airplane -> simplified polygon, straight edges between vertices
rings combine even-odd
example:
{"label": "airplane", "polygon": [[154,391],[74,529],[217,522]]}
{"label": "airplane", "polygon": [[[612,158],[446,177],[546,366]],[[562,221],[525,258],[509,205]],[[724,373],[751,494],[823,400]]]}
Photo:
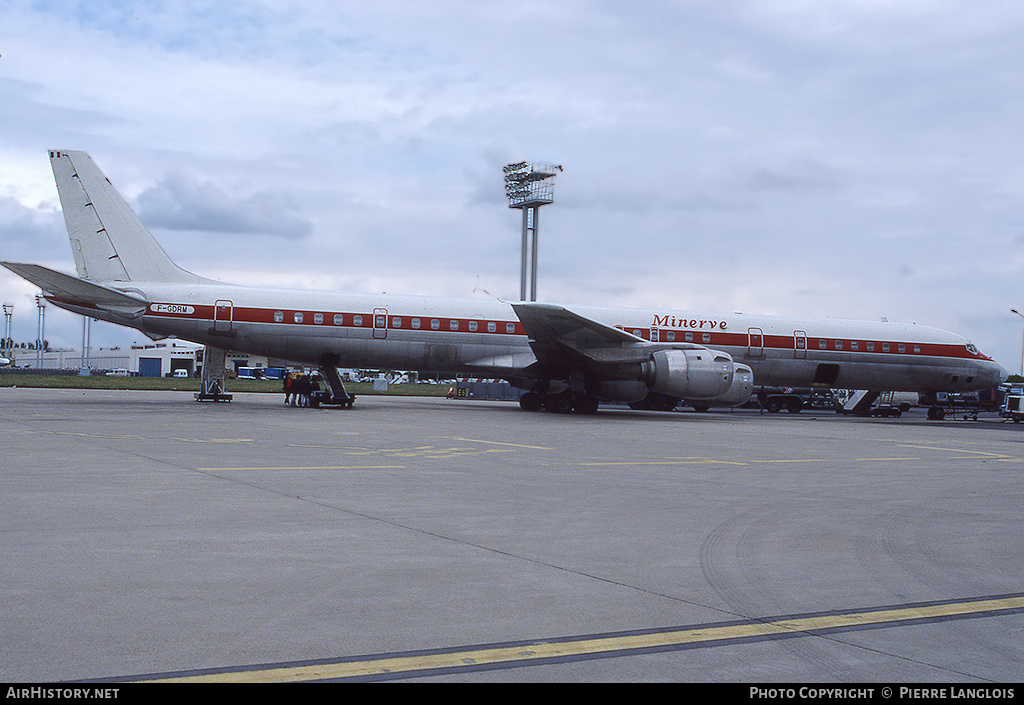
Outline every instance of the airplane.
{"label": "airplane", "polygon": [[998,387],[1008,373],[959,334],[914,324],[705,312],[415,296],[356,294],[249,287],[218,282],[181,269],[172,261],[85,151],[53,150],[49,153],[78,275],[69,275],[34,264],[0,263],[42,289],[47,300],[66,310],[137,329],[152,338],[175,337],[206,345],[208,352],[230,350],[319,366],[331,390],[324,400],[350,407],[352,400],[338,374],[337,367],[413,370],[505,379],[524,391],[519,400],[522,409],[591,414],[604,402],[617,402],[670,410],[682,402],[701,410],[714,406],[735,406],[748,402],[755,384],[778,387],[826,387],[886,391],[957,392]]}

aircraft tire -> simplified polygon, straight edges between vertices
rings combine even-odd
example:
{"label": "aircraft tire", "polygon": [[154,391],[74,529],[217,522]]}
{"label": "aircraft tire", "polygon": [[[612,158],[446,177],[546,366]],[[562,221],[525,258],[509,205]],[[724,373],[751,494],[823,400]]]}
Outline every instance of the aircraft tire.
{"label": "aircraft tire", "polygon": [[568,413],[572,411],[573,407],[573,400],[570,394],[563,393],[561,394],[548,394],[545,398],[544,405],[547,410],[557,413]]}
{"label": "aircraft tire", "polygon": [[945,417],[945,410],[941,407],[935,406],[928,409],[927,416],[928,420],[943,420]]}
{"label": "aircraft tire", "polygon": [[583,414],[592,414],[596,413],[599,407],[599,401],[593,397],[585,395],[578,395],[574,400],[573,409],[576,413]]}
{"label": "aircraft tire", "polygon": [[644,408],[657,411],[671,411],[679,403],[679,399],[657,392],[649,392],[645,400],[645,404]]}
{"label": "aircraft tire", "polygon": [[528,411],[535,411],[540,410],[543,406],[543,398],[537,392],[527,392],[520,396],[519,404],[522,409]]}

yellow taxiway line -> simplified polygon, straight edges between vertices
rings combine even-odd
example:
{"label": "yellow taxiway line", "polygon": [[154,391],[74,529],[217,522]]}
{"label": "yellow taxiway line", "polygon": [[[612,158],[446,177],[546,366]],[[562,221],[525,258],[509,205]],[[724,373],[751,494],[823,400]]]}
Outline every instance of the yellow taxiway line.
{"label": "yellow taxiway line", "polygon": [[888,623],[893,625],[974,617],[1003,612],[1024,610],[1024,594],[935,603],[927,603],[814,615],[750,620],[706,626],[693,626],[515,643],[506,645],[474,646],[450,649],[341,659],[325,662],[227,669],[210,672],[178,673],[125,679],[166,682],[288,682],[351,679],[371,680],[408,677],[454,670],[504,668],[520,665],[538,665],[548,661],[576,660],[601,656],[615,656],[716,644],[724,641],[757,640],[811,635],[817,633],[865,628]]}

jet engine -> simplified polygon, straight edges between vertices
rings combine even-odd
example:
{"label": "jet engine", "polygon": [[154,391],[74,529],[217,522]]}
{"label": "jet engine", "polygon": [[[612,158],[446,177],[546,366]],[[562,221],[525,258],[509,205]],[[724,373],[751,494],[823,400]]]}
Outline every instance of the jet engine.
{"label": "jet engine", "polygon": [[695,407],[722,406],[738,406],[745,403],[751,396],[753,389],[753,371],[748,365],[734,363],[733,380],[727,391],[721,395],[713,398],[697,399],[690,397],[684,399],[688,402],[692,402]]}
{"label": "jet engine", "polygon": [[674,397],[698,400],[710,400],[727,394],[733,384],[735,367],[731,356],[726,353],[709,349],[670,349],[655,352],[641,366],[640,379],[652,390]]}
{"label": "jet engine", "polygon": [[720,405],[733,406],[745,403],[753,391],[753,371],[746,365],[735,363],[728,353],[707,349],[668,349],[653,353],[647,361],[640,363],[636,379],[590,379],[587,385],[587,393],[599,399],[631,403],[643,400],[655,391],[667,400],[675,400],[666,408],[670,408],[681,399],[705,406]]}

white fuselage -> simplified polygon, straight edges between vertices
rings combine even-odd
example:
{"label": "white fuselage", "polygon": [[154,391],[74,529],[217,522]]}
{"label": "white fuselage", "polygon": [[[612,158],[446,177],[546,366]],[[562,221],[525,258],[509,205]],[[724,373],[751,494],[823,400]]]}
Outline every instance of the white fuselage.
{"label": "white fuselage", "polygon": [[[133,327],[151,334],[177,337],[217,347],[315,365],[328,358],[339,366],[447,372],[522,379],[534,376],[529,367],[535,361],[528,337],[511,305],[497,300],[380,295],[360,295],[209,284],[153,284],[132,281],[108,284],[153,302],[142,316],[132,319],[71,304],[52,296],[53,303],[77,312]],[[1005,374],[998,364],[976,350],[964,337],[940,329],[897,323],[609,307],[569,306],[574,313],[623,330],[642,340],[660,344],[693,343],[729,353],[736,362],[750,365],[758,385],[804,387],[817,384],[839,388],[920,391],[964,391],[998,386]]]}

